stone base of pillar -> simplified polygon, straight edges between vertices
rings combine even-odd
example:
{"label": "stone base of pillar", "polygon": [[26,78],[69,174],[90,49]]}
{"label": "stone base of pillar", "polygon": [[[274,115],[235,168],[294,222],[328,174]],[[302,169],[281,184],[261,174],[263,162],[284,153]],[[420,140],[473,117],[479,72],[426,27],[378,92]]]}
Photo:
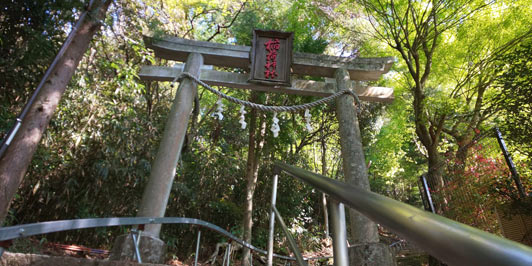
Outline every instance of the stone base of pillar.
{"label": "stone base of pillar", "polygon": [[395,266],[396,262],[392,252],[388,245],[381,243],[370,243],[368,244],[362,244],[351,246],[349,249],[349,254],[350,266]]}
{"label": "stone base of pillar", "polygon": [[[166,246],[164,242],[160,239],[156,237],[149,235],[145,234],[141,234],[141,238],[139,244],[139,250],[141,257],[142,263],[153,263],[157,264],[164,263],[165,256],[166,252]],[[111,260],[130,261],[136,261],[135,248],[133,243],[133,239],[131,233],[126,235],[122,235],[117,238],[111,251],[109,259]]]}

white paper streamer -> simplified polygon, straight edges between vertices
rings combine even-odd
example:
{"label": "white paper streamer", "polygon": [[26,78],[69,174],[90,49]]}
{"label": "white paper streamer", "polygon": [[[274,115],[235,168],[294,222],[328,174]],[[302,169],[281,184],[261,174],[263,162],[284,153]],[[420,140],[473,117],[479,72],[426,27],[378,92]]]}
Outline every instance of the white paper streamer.
{"label": "white paper streamer", "polygon": [[239,122],[241,125],[241,129],[245,129],[247,125],[247,123],[245,121],[245,115],[247,112],[245,110],[245,106],[242,105],[240,109],[240,118]]}
{"label": "white paper streamer", "polygon": [[309,133],[310,132],[314,129],[313,128],[310,123],[311,121],[311,115],[308,108],[307,110],[306,108],[304,116],[306,123],[306,129]]}
{"label": "white paper streamer", "polygon": [[277,112],[274,112],[273,121],[271,128],[271,130],[273,133],[273,135],[275,138],[278,137],[278,134],[280,130],[280,128],[278,124],[279,120],[277,117]]}
{"label": "white paper streamer", "polygon": [[224,110],[224,105],[220,97],[217,102],[216,101],[217,107],[216,112],[212,115],[218,118],[217,119],[221,121],[224,117],[222,113]]}

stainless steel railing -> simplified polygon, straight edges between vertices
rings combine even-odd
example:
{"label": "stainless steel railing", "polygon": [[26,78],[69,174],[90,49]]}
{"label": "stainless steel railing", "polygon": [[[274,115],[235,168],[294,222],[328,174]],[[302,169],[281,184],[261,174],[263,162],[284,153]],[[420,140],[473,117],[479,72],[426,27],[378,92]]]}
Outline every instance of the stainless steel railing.
{"label": "stainless steel railing", "polygon": [[466,266],[477,265],[532,265],[532,248],[516,242],[502,238],[497,236],[435,214],[430,213],[414,207],[378,194],[352,186],[342,182],[280,162],[274,165],[291,175],[300,179],[350,207],[358,211],[374,221],[387,227],[399,235],[423,248],[430,254],[451,265],[462,265]]}
{"label": "stainless steel railing", "polygon": [[[243,246],[263,255],[268,255],[267,251],[254,246],[242,240],[220,227],[211,223],[201,220],[192,218],[174,217],[161,217],[157,218],[145,217],[115,217],[113,218],[96,218],[68,220],[53,221],[5,227],[0,227],[0,241],[10,240],[18,238],[63,231],[101,227],[134,225],[153,224],[185,224],[196,225],[216,232],[230,239]],[[285,260],[296,261],[301,258],[286,256],[276,254],[272,256]],[[140,262],[139,252],[136,251],[136,259]],[[306,260],[321,259],[320,258],[303,258]],[[4,250],[0,248],[0,256]],[[134,232],[133,237],[139,237]],[[199,235],[198,242],[199,244]]]}

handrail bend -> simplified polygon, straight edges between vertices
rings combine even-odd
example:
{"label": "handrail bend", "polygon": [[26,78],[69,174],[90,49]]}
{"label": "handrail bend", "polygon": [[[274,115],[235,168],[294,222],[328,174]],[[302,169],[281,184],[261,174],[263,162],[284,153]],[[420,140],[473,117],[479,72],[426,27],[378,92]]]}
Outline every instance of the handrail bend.
{"label": "handrail bend", "polygon": [[478,265],[510,265],[515,266],[519,265],[528,266],[532,265],[532,248],[524,245],[480,230],[435,214],[427,212],[409,205],[372,192],[283,163],[278,162],[274,165],[289,174],[300,179],[363,214],[374,221],[383,225],[422,248],[439,259],[451,265],[461,265],[465,266]]}
{"label": "handrail bend", "polygon": [[[192,218],[174,217],[162,217],[158,218],[146,217],[113,217],[111,218],[96,218],[52,221],[14,226],[6,227],[0,227],[0,241],[8,240],[42,234],[64,231],[99,227],[120,226],[132,225],[151,224],[188,224],[197,225],[219,233],[245,247],[267,256],[267,251],[256,247],[242,240],[220,227],[211,223],[201,220]],[[295,261],[297,258],[276,254],[272,256],[283,259]],[[317,258],[305,258],[308,260]]]}

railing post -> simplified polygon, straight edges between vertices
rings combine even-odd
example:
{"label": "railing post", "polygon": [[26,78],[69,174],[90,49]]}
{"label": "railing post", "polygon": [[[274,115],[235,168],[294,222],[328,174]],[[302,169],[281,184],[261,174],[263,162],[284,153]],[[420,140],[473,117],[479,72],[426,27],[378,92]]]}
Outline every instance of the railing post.
{"label": "railing post", "polygon": [[347,242],[346,236],[347,234],[345,218],[345,209],[343,204],[331,198],[329,204],[331,219],[331,227],[333,243],[334,266],[349,266],[349,260]]}
{"label": "railing post", "polygon": [[275,215],[273,208],[276,204],[277,188],[279,171],[276,167],[274,170],[272,189],[271,207],[270,211],[269,232],[268,244],[267,251],[268,251],[267,266],[272,266],[273,262],[273,251],[274,237]]}
{"label": "railing post", "polygon": [[132,229],[131,232],[133,243],[135,251],[135,256],[137,260],[138,263],[142,263],[142,261],[139,249],[140,237],[140,231],[139,231],[136,229]]}
{"label": "railing post", "polygon": [[231,250],[231,245],[230,241],[227,245],[224,255],[223,262],[222,261],[222,266],[227,266],[225,265],[229,266],[230,262]]}
{"label": "railing post", "polygon": [[227,246],[224,253],[222,264],[222,266],[225,266],[227,257],[228,255],[228,246]]}
{"label": "railing post", "polygon": [[431,211],[432,213],[436,213],[435,210],[432,199],[430,190],[426,179],[425,174],[424,174],[420,176],[421,181],[424,192],[427,202],[428,211]]}
{"label": "railing post", "polygon": [[227,247],[228,252],[227,261],[227,266],[230,266],[231,250],[231,243],[229,243]]}
{"label": "railing post", "polygon": [[507,164],[511,172],[513,178],[516,184],[520,198],[522,199],[526,198],[526,194],[523,186],[520,179],[515,166],[508,151],[504,141],[501,133],[497,127],[495,127],[494,130],[497,139],[500,147],[505,158]]}
{"label": "railing post", "polygon": [[198,256],[199,251],[201,236],[201,232],[202,231],[198,230],[197,240],[196,247],[195,255],[194,266],[197,266],[198,258],[199,254]]}
{"label": "railing post", "polygon": [[275,206],[272,206],[273,210],[275,213],[276,218],[277,218],[282,229],[286,236],[289,243],[291,249],[295,256],[297,261],[300,266],[307,266],[307,264],[304,259],[298,247],[296,242],[289,231],[282,217],[279,212]]}

